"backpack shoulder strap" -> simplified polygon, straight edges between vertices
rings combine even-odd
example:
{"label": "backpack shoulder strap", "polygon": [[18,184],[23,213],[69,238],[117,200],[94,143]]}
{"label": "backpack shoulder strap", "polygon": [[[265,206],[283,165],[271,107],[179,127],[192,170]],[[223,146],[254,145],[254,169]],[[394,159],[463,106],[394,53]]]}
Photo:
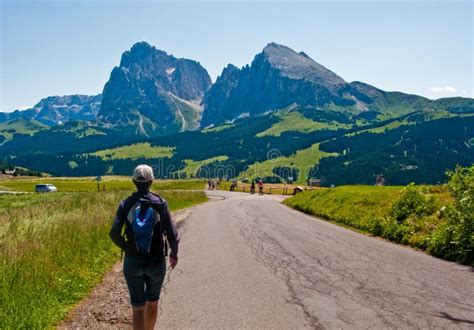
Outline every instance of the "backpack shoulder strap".
{"label": "backpack shoulder strap", "polygon": [[121,216],[122,216],[124,220],[128,220],[130,212],[138,201],[137,195],[133,194],[126,198],[122,208],[122,212]]}

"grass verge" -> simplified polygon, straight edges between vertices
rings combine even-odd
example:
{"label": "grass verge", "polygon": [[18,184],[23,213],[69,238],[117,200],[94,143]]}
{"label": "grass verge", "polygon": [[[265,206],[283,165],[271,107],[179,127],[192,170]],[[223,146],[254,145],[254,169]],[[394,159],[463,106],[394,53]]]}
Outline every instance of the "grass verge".
{"label": "grass verge", "polygon": [[[400,243],[425,250],[434,255],[449,260],[456,261],[473,266],[474,224],[472,209],[472,182],[472,176],[469,180],[465,179],[463,183],[470,182],[470,189],[467,183],[460,189],[453,188],[453,179],[446,186],[423,186],[419,187],[412,185],[402,187],[345,186],[334,188],[303,192],[284,201],[286,205],[306,213],[324,218],[346,226]],[[459,198],[455,192],[462,190]]]}
{"label": "grass verge", "polygon": [[[66,316],[70,308],[88,293],[98,283],[109,268],[119,259],[120,254],[107,235],[119,201],[131,192],[115,190],[106,192],[86,192],[43,194],[0,195],[0,271],[2,275],[0,282],[0,328],[45,328],[53,326]],[[204,202],[208,199],[203,192],[187,191],[163,191],[162,196],[167,199],[172,211]]]}

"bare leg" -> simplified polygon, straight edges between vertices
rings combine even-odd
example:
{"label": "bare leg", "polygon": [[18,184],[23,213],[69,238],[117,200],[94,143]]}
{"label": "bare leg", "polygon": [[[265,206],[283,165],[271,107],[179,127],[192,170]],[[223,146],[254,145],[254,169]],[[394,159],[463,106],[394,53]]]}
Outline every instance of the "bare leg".
{"label": "bare leg", "polygon": [[142,306],[136,307],[132,307],[133,314],[133,330],[145,330],[145,317],[146,305]]}
{"label": "bare leg", "polygon": [[146,330],[152,330],[154,329],[157,318],[158,312],[158,300],[156,301],[148,301],[146,304]]}

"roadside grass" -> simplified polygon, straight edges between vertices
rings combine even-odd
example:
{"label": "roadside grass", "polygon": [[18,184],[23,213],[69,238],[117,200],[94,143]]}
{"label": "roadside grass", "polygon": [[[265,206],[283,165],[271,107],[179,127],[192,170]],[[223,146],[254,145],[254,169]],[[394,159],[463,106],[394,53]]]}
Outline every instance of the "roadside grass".
{"label": "roadside grass", "polygon": [[[119,249],[114,246],[108,236],[108,232],[120,200],[130,194],[131,190],[115,190],[104,192],[86,192],[12,195],[0,195],[0,271],[2,275],[0,282],[0,328],[51,328],[66,316],[71,307],[88,294],[93,287],[99,283],[105,273],[120,257]],[[167,200],[172,211],[207,201],[206,195],[200,191],[164,191],[161,193]]]}
{"label": "roadside grass", "polygon": [[[53,184],[57,187],[59,192],[77,192],[98,191],[97,182],[94,177],[78,178],[58,178],[19,178],[0,180],[0,190],[13,191],[34,192],[35,185],[41,183],[49,183]],[[204,180],[155,180],[152,189],[159,190],[198,190],[204,188]],[[133,184],[130,177],[112,176],[106,176],[100,183],[100,190],[103,190],[104,184],[107,191],[116,190],[128,190],[133,189]]]}
{"label": "roadside grass", "polygon": [[[468,264],[472,263],[472,252],[465,249],[455,254],[460,247],[456,247],[455,234],[452,239],[446,238],[446,227],[451,227],[453,232],[462,230],[464,223],[457,223],[449,217],[448,211],[452,208],[455,201],[447,185],[437,186],[418,186],[410,185],[405,187],[344,186],[333,188],[302,192],[284,201],[286,205],[308,214],[318,216],[333,222],[400,243],[425,250],[439,257],[462,262]],[[449,248],[444,244],[452,244]],[[453,257],[448,257],[449,252]]]}
{"label": "roadside grass", "polygon": [[285,200],[285,204],[303,212],[325,218],[340,223],[364,230],[368,230],[371,226],[373,219],[383,217],[390,209],[392,205],[401,195],[402,187],[392,186],[385,187],[363,186],[342,186],[329,189],[320,189],[302,192],[291,198]]}

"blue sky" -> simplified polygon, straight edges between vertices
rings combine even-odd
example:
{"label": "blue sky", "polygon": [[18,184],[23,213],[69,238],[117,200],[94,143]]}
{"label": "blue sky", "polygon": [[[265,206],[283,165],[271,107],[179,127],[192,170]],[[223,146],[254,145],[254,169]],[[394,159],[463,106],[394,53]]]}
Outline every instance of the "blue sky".
{"label": "blue sky", "polygon": [[473,84],[473,1],[363,1],[319,1],[289,2],[275,1],[241,2],[218,1],[212,2],[110,1],[43,1],[1,0],[0,111],[7,111],[32,106],[42,98],[50,95],[85,94],[100,93],[113,67],[118,65],[122,52],[130,48],[135,42],[144,40],[173,55],[197,60],[206,68],[214,81],[225,65],[229,63],[240,66],[250,63],[255,55],[269,42],[274,41],[304,52],[348,81],[359,80],[389,91],[395,90],[423,95],[433,99],[450,96],[474,97]]}

